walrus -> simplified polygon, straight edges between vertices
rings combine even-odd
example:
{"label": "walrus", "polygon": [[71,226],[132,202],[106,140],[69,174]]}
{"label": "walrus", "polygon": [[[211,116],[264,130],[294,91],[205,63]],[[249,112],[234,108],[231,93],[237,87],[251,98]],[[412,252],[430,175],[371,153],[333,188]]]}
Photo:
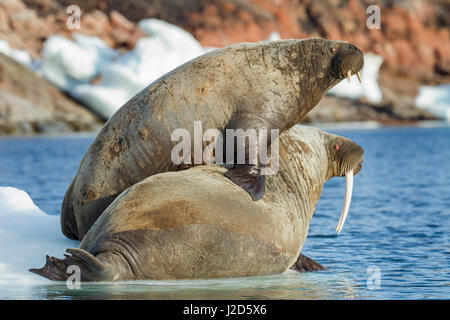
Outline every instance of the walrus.
{"label": "walrus", "polygon": [[342,227],[349,209],[353,177],[362,167],[363,149],[351,140],[310,127],[296,126],[280,136],[279,156],[280,174],[268,176],[265,196],[260,201],[253,201],[249,194],[222,174],[228,169],[216,164],[196,166],[186,170],[162,173],[151,176],[129,187],[116,198],[92,226],[82,241],[79,248],[68,249],[64,259],[47,256],[47,262],[43,268],[29,270],[52,280],[65,280],[70,275],[65,272],[70,264],[80,267],[82,281],[109,281],[151,279],[184,279],[253,276],[280,273],[297,264],[315,267],[314,261],[300,255],[314,211],[324,183],[334,176],[347,176],[346,193],[337,231]]}
{"label": "walrus", "polygon": [[[83,157],[76,174],[64,197],[61,212],[62,232],[69,238],[81,240],[101,213],[123,190],[147,177],[159,173],[189,168],[192,164],[175,165],[171,158],[171,152],[177,142],[172,141],[171,135],[177,128],[184,128],[194,135],[194,122],[199,121],[205,129],[213,128],[222,131],[229,129],[250,129],[283,132],[299,122],[319,101],[328,90],[343,79],[359,72],[363,65],[363,53],[355,46],[347,42],[326,40],[316,38],[301,40],[296,39],[254,43],[241,43],[212,51],[190,61],[166,74],[141,91],[118,110],[106,123]],[[245,163],[237,165],[223,173],[230,179],[249,193],[255,201],[263,196],[265,185],[265,176],[261,174],[261,166],[258,159],[250,158],[245,139],[242,147],[246,153]]]}

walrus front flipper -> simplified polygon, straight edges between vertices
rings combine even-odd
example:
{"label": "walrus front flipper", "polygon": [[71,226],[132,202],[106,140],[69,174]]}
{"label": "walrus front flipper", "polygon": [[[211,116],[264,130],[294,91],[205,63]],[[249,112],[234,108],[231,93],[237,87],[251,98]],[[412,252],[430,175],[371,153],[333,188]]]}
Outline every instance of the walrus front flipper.
{"label": "walrus front flipper", "polygon": [[54,257],[46,256],[46,263],[44,267],[40,269],[29,269],[29,271],[37,274],[51,280],[60,281],[66,281],[77,269],[70,270],[69,267],[74,266],[79,267],[80,273],[80,279],[83,281],[105,281],[111,279],[111,270],[94,256],[85,250],[73,248],[65,250],[72,255],[63,254],[66,258],[62,260]]}
{"label": "walrus front flipper", "polygon": [[226,172],[224,175],[248,192],[254,200],[258,200],[263,197],[265,190],[265,175],[261,173],[263,165],[260,159],[265,159],[267,155],[267,150],[271,143],[272,136],[271,129],[275,128],[267,122],[264,118],[255,114],[236,114],[230,120],[225,129],[226,131],[224,149],[227,164],[234,163],[234,167]]}
{"label": "walrus front flipper", "polygon": [[306,272],[313,271],[328,270],[328,269],[312,259],[300,253],[299,257],[293,266],[290,267],[290,269],[295,270],[299,272]]}
{"label": "walrus front flipper", "polygon": [[259,171],[256,166],[250,165],[235,165],[232,169],[228,170],[224,175],[241,187],[250,194],[253,200],[258,200],[262,198],[264,194],[265,188],[265,176],[259,174]]}

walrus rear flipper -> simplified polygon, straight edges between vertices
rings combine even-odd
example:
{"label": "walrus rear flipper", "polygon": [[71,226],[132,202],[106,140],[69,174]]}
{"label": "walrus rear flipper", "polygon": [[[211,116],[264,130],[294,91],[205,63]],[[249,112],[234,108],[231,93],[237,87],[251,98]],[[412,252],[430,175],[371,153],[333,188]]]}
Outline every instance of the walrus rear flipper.
{"label": "walrus rear flipper", "polygon": [[300,253],[300,255],[294,265],[290,267],[290,269],[295,270],[299,272],[307,272],[314,271],[329,270],[314,260]]}
{"label": "walrus rear flipper", "polygon": [[37,274],[51,280],[60,281],[66,281],[76,270],[77,268],[69,269],[69,267],[74,266],[79,267],[80,273],[80,281],[105,281],[111,279],[111,271],[108,266],[100,261],[94,256],[88,252],[81,249],[71,248],[66,250],[71,255],[64,254],[65,258],[62,260],[54,257],[46,256],[46,263],[44,267],[40,269],[29,269],[29,271]]}
{"label": "walrus rear flipper", "polygon": [[224,175],[235,183],[249,193],[253,200],[258,200],[262,198],[264,194],[265,188],[265,176],[259,174],[259,171],[256,166],[250,165],[235,165],[232,169],[228,170]]}

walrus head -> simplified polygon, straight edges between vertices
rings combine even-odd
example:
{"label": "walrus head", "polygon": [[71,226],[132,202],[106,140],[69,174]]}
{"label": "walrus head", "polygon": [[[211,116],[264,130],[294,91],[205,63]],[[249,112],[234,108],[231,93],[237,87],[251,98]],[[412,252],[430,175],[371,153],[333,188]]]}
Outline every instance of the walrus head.
{"label": "walrus head", "polygon": [[326,143],[330,166],[328,176],[331,177],[335,176],[346,177],[346,189],[344,202],[337,227],[335,232],[340,233],[345,222],[348,213],[352,195],[353,187],[353,176],[359,172],[362,167],[364,149],[347,138],[330,134],[331,135],[326,135]]}
{"label": "walrus head", "polygon": [[[331,87],[346,78],[350,81],[350,77],[356,73],[360,82],[361,80],[359,73],[363,67],[364,63],[364,56],[362,51],[354,45],[348,42],[335,40],[328,40],[320,38],[312,38],[298,41],[298,51],[304,53],[298,57],[309,56],[308,60],[299,59],[300,72],[304,73],[312,67],[312,71],[319,76],[318,78],[325,82],[321,84]],[[315,84],[321,87],[322,85],[316,82]]]}
{"label": "walrus head", "polygon": [[347,78],[350,83],[350,79],[353,74],[357,74],[359,80],[361,83],[361,78],[359,72],[362,68],[364,64],[364,57],[362,51],[352,44],[347,42],[337,41],[333,41],[329,43],[328,57],[326,58],[331,62],[330,66],[331,72],[336,78],[342,79]]}
{"label": "walrus head", "polygon": [[[364,56],[362,51],[354,45],[348,42],[318,38],[297,40],[294,46],[288,50],[289,57],[296,60],[296,66],[300,79],[295,79],[299,84],[300,91],[299,100],[304,108],[300,118],[295,120],[301,120],[303,116],[317,104],[326,92],[341,81],[346,78],[350,81],[351,76],[356,74],[361,83],[361,77],[359,73],[363,67],[364,63]],[[286,46],[289,46],[290,42],[286,42]]]}
{"label": "walrus head", "polygon": [[[300,209],[304,223],[305,231],[315,211],[315,207],[320,198],[323,186],[327,181],[334,177],[346,177],[346,189],[344,203],[336,230],[340,234],[349,211],[353,188],[353,176],[359,173],[362,168],[364,149],[352,140],[308,126],[297,125],[282,133],[279,139],[279,169],[277,174],[268,179],[268,193],[278,194],[280,189],[297,199],[296,207]],[[271,154],[271,160],[278,159]],[[272,182],[277,180],[278,184]]]}

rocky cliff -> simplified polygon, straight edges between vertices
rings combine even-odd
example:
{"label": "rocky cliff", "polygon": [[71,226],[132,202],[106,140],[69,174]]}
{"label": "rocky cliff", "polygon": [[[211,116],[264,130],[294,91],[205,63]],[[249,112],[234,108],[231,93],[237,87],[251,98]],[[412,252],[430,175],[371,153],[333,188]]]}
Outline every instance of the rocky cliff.
{"label": "rocky cliff", "polygon": [[66,96],[57,89],[23,65],[0,53],[0,135],[11,134],[52,133],[58,132],[89,131],[100,129],[101,123],[97,117],[93,115],[83,107]]}
{"label": "rocky cliff", "polygon": [[[169,0],[76,0],[86,15],[82,32],[91,33],[95,31],[108,42],[119,46],[122,42],[115,36],[118,32],[108,30],[116,24],[114,16],[119,12],[133,23],[148,17],[156,17],[182,27],[193,34],[204,46],[219,47],[240,41],[259,41],[267,38],[272,31],[278,31],[282,38],[301,38],[318,36],[330,39],[340,39],[355,43],[364,51],[380,54],[384,58],[383,71],[398,74],[417,77],[422,81],[442,82],[450,75],[450,15],[450,2],[446,0],[425,1],[421,0],[383,0],[302,0]],[[64,18],[64,8],[75,2],[71,0],[23,0],[41,19]],[[370,14],[365,11],[371,5],[379,5],[381,16],[381,29],[368,29],[366,22]],[[110,26],[106,25],[110,14]],[[94,28],[92,21],[96,22]]]}
{"label": "rocky cliff", "polygon": [[[321,103],[320,107],[308,117],[308,121],[377,120],[386,123],[435,119],[432,115],[415,107],[414,100],[420,84],[437,84],[450,82],[450,19],[448,15],[450,4],[447,0],[426,1],[414,0],[410,1],[338,0],[313,1],[273,0],[120,0],[55,0],[0,0],[0,39],[6,40],[12,48],[26,50],[34,59],[39,58],[45,40],[51,35],[59,34],[70,38],[73,31],[88,35],[98,36],[110,46],[123,51],[130,50],[145,33],[136,25],[143,18],[156,17],[177,25],[192,33],[203,46],[220,47],[231,43],[245,41],[259,41],[267,38],[275,30],[284,38],[301,38],[318,36],[330,39],[340,39],[353,42],[366,52],[373,52],[382,56],[384,60],[380,73],[379,83],[383,92],[383,103],[374,105],[364,100],[355,101],[327,96]],[[69,31],[66,26],[67,17],[66,8],[74,3],[82,8],[81,23],[82,29]],[[381,11],[381,29],[369,29],[365,24],[370,14],[366,12],[368,5],[377,4]],[[3,108],[9,98],[2,98]]]}

